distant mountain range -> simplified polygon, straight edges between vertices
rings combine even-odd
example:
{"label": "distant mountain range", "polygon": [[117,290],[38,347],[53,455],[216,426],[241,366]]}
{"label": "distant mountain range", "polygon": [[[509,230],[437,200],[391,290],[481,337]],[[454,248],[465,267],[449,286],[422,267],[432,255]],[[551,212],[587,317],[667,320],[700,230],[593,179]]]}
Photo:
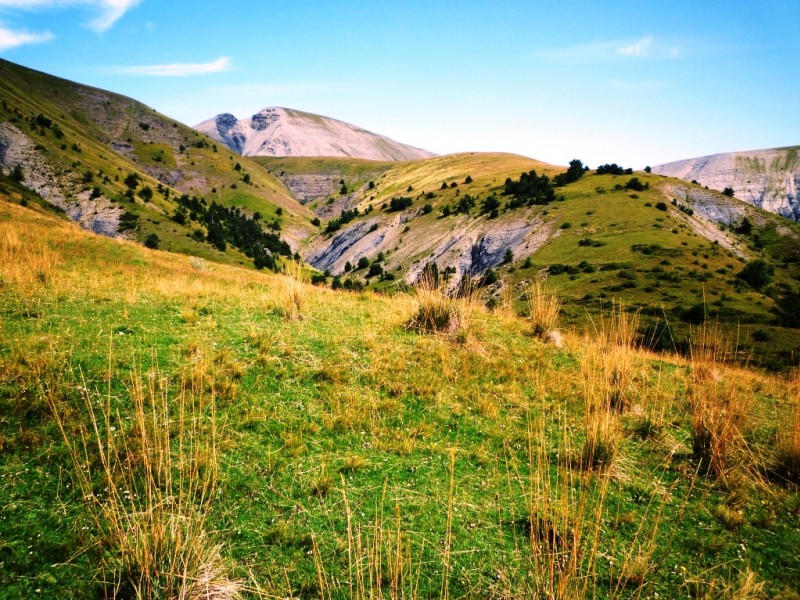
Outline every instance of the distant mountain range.
{"label": "distant mountain range", "polygon": [[800,146],[739,152],[724,153],[677,161],[652,167],[653,172],[690,181],[719,190],[729,187],[734,190],[735,197],[796,222],[800,220]]}
{"label": "distant mountain range", "polygon": [[243,156],[267,156],[272,157],[303,156],[347,157],[381,161],[407,161],[434,157],[434,153],[397,142],[387,137],[372,133],[349,123],[318,115],[280,107],[269,107],[248,118],[238,119],[232,114],[222,114],[196,125],[195,129],[207,135]]}

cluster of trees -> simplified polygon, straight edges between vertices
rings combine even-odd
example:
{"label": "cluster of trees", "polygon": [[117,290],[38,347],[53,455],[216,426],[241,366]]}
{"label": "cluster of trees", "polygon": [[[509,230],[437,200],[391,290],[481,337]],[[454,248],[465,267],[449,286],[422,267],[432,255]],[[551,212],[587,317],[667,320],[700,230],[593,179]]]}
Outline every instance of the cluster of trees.
{"label": "cluster of trees", "polygon": [[469,194],[466,194],[460,198],[458,203],[453,207],[446,205],[442,210],[442,216],[447,217],[453,214],[469,214],[470,210],[475,206],[476,202],[474,197]]}
{"label": "cluster of trees", "polygon": [[355,219],[360,214],[357,207],[351,210],[344,210],[339,217],[328,222],[324,233],[329,234],[338,231],[344,225]]}
{"label": "cluster of trees", "polygon": [[[238,208],[230,208],[222,206],[213,201],[209,207],[205,199],[184,195],[176,199],[179,205],[172,218],[176,223],[187,225],[191,220],[206,226],[205,240],[219,250],[224,252],[229,244],[253,260],[257,269],[268,268],[275,270],[277,266],[273,255],[292,256],[290,246],[276,234],[265,232],[258,219],[247,215]],[[194,237],[199,241],[203,240],[202,230],[197,230]]]}
{"label": "cluster of trees", "polygon": [[54,124],[52,120],[40,113],[29,120],[31,129],[34,130],[39,129],[40,135],[46,135],[45,130],[48,129],[52,131],[56,138],[60,139],[64,137],[64,134],[57,124]]}
{"label": "cluster of trees", "polygon": [[625,185],[625,190],[642,191],[649,189],[649,182],[642,183],[638,177],[632,177]]}
{"label": "cluster of trees", "polygon": [[532,206],[535,205],[546,205],[556,200],[555,186],[547,175],[538,175],[534,169],[527,173],[521,173],[519,180],[514,180],[507,178],[504,185],[503,195],[512,196],[514,200],[509,204],[509,208],[517,208],[524,205]]}
{"label": "cluster of trees", "polygon": [[633,173],[633,168],[625,168],[615,163],[599,165],[596,170],[597,175],[607,174],[616,175],[629,175]]}
{"label": "cluster of trees", "polygon": [[[484,199],[481,204],[481,214],[489,214],[491,218],[495,218],[499,215],[500,201],[494,193]],[[514,201],[518,200],[515,197]]]}
{"label": "cluster of trees", "polygon": [[395,197],[390,200],[388,208],[388,212],[394,212],[404,210],[412,206],[413,202],[412,198],[408,197]]}
{"label": "cluster of trees", "polygon": [[351,278],[348,278],[344,280],[339,276],[334,276],[332,283],[331,288],[335,290],[343,289],[347,291],[361,291],[365,288],[364,283],[359,280]]}
{"label": "cluster of trees", "polygon": [[120,217],[120,219],[116,230],[121,233],[128,231],[135,231],[139,226],[139,216],[132,212],[125,210]]}

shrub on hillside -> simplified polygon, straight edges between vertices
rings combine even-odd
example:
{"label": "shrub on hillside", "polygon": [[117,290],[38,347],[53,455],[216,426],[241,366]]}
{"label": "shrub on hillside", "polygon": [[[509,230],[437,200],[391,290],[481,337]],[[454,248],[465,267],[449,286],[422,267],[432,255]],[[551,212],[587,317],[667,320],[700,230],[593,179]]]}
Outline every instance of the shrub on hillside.
{"label": "shrub on hillside", "polygon": [[704,322],[707,318],[707,311],[704,302],[700,302],[695,304],[683,311],[683,318],[688,322],[694,324],[699,324]]}
{"label": "shrub on hillside", "polygon": [[638,177],[633,177],[625,184],[625,188],[629,190],[638,191],[643,191],[649,188],[649,183],[642,183]]}
{"label": "shrub on hillside", "polygon": [[145,246],[152,249],[157,249],[161,240],[157,234],[152,233],[147,236],[144,242]]}
{"label": "shrub on hillside", "polygon": [[765,286],[771,283],[774,273],[774,266],[762,259],[758,259],[748,262],[745,267],[736,276],[747,283],[753,288],[757,290],[761,290]]}
{"label": "shrub on hillside", "polygon": [[554,177],[553,182],[556,187],[562,187],[567,184],[575,182],[582,178],[587,168],[583,164],[579,159],[574,159],[569,163],[569,167],[567,171],[559,174]]}

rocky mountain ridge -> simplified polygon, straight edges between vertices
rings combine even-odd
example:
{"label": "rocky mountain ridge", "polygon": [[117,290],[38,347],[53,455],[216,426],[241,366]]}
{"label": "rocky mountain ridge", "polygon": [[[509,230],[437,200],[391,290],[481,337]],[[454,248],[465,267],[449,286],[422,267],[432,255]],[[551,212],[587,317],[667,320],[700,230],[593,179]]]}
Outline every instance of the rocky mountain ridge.
{"label": "rocky mountain ridge", "polygon": [[654,166],[652,172],[691,181],[719,190],[732,187],[735,197],[796,222],[800,221],[800,146],[781,148],[725,153],[682,160]]}
{"label": "rocky mountain ridge", "polygon": [[243,156],[308,156],[349,157],[380,161],[400,161],[430,158],[436,155],[425,150],[397,142],[387,137],[372,133],[354,125],[327,117],[281,107],[267,107],[251,117],[240,119],[229,113],[222,114],[196,125],[195,129],[207,135]]}

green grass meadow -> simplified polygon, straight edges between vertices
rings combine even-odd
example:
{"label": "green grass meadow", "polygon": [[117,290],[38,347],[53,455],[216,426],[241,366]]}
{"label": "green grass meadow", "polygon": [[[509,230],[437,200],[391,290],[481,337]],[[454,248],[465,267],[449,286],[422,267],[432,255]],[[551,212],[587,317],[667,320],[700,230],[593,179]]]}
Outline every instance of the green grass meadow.
{"label": "green grass meadow", "polygon": [[[596,318],[589,334],[561,323],[565,344],[560,349],[540,339],[512,307],[490,313],[476,302],[459,304],[457,326],[447,333],[425,333],[406,326],[427,305],[423,295],[332,292],[287,275],[266,274],[90,235],[9,193],[0,206],[0,598],[204,597],[363,598],[793,598],[800,594],[800,506],[796,462],[800,448],[797,375],[771,375],[724,362],[731,341],[709,328],[690,359],[638,350],[631,341],[638,314],[616,304]],[[699,243],[689,236],[686,261]],[[551,277],[547,287],[559,293],[559,278]],[[558,216],[566,215],[568,202],[558,204]],[[623,245],[637,241],[635,226]],[[572,229],[558,243],[571,244]]]}

